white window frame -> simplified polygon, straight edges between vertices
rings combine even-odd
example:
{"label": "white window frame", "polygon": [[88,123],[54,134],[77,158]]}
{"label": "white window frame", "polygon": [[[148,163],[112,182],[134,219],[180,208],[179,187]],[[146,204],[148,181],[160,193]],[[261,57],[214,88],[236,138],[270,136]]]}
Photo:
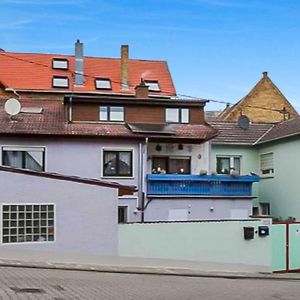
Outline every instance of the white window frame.
{"label": "white window frame", "polygon": [[[262,153],[259,155],[260,173],[262,178],[270,178],[274,177],[275,170],[274,165],[274,152],[265,152],[267,153]],[[268,169],[270,171],[267,173],[263,173],[262,164],[262,157],[268,155],[272,155],[272,168]]]}
{"label": "white window frame", "polygon": [[[109,122],[114,123],[124,123],[125,121],[125,107],[123,106],[116,106],[104,105],[100,105],[99,108],[99,121],[101,122],[105,122],[105,123]],[[111,120],[111,108],[114,107],[119,107],[123,108],[123,119],[121,120]],[[105,120],[101,119],[100,115],[101,113],[101,107],[107,107],[107,119]]]}
{"label": "white window frame", "polygon": [[[64,70],[68,70],[69,68],[69,63],[68,59],[62,58],[53,58],[52,61],[52,67],[53,69]],[[57,63],[60,65],[55,65]]]}
{"label": "white window frame", "polygon": [[[242,155],[225,155],[221,154],[223,155],[216,155],[216,159],[215,166],[216,172],[217,172],[217,159],[220,158],[229,158],[230,165],[229,166],[230,169],[234,168],[234,160],[235,158],[239,158],[240,162],[240,167],[239,174],[243,173],[241,172],[242,168]],[[221,175],[224,173],[217,173],[219,175]]]}
{"label": "white window frame", "polygon": [[[189,124],[190,122],[190,109],[188,108],[184,108],[170,107],[166,107],[165,110],[165,122],[167,123],[184,124]],[[177,121],[168,120],[167,113],[168,115],[168,110],[172,110],[177,112]],[[187,121],[185,121],[183,122],[182,114],[183,110],[186,111],[187,109]]]}
{"label": "white window frame", "polygon": [[[0,222],[1,226],[0,239],[1,239],[0,244],[3,246],[7,247],[15,245],[27,245],[46,244],[51,244],[56,243],[57,230],[56,221],[57,217],[56,208],[56,204],[54,203],[21,203],[17,202],[15,203],[12,202],[8,203],[1,203],[0,208]],[[54,233],[53,237],[53,241],[31,241],[8,243],[3,243],[3,206],[7,206],[6,205],[10,206],[11,205],[21,206],[22,205],[40,205],[38,206],[45,205],[53,205],[53,211],[54,215],[53,220]]]}
{"label": "white window frame", "polygon": [[5,166],[3,164],[3,151],[33,151],[41,149],[44,151],[44,171],[42,172],[47,172],[47,147],[45,146],[41,146],[19,145],[2,145],[1,148],[0,158],[0,162],[1,166]]}
{"label": "white window frame", "polygon": [[[134,179],[135,177],[135,162],[136,156],[134,148],[113,147],[104,147],[102,148],[101,149],[101,165],[101,178],[106,179],[125,179],[123,180]],[[127,151],[131,151],[132,153],[132,176],[105,176],[104,173],[104,151],[120,151],[118,152]]]}
{"label": "white window frame", "polygon": [[158,80],[144,80],[145,85],[147,86],[149,91],[156,92],[161,92],[161,90],[160,85]]}
{"label": "white window frame", "polygon": [[[98,90],[111,90],[112,88],[111,80],[108,78],[96,78],[95,81],[95,88]],[[109,86],[105,87],[99,87],[98,84],[99,83],[101,82],[106,83],[107,85],[107,82]]]}
{"label": "white window frame", "polygon": [[[69,88],[69,78],[66,76],[53,76],[52,79],[52,87],[55,88]],[[56,79],[57,80],[65,80],[66,84],[55,84]]]}

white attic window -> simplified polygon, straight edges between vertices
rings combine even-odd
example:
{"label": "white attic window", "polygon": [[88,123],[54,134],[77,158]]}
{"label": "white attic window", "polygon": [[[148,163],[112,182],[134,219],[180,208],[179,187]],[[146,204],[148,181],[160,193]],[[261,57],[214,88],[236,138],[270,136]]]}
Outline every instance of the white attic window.
{"label": "white attic window", "polygon": [[68,88],[69,86],[69,81],[68,77],[58,76],[53,76],[52,81],[52,85],[53,87],[64,88]]}
{"label": "white attic window", "polygon": [[96,89],[101,89],[110,90],[112,88],[111,85],[111,80],[108,78],[99,78],[95,79],[95,85]]}
{"label": "white attic window", "polygon": [[59,58],[53,58],[52,63],[52,68],[55,69],[68,70],[68,61],[67,59]]}
{"label": "white attic window", "polygon": [[144,80],[144,81],[146,85],[147,87],[148,85],[149,91],[161,92],[159,91],[161,91],[159,83],[157,80]]}

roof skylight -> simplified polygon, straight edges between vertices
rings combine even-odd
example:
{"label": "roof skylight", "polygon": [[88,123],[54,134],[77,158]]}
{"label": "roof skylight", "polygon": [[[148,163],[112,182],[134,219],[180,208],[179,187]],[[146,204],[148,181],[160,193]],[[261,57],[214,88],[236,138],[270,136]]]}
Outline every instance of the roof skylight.
{"label": "roof skylight", "polygon": [[111,82],[109,78],[99,78],[95,79],[95,85],[96,89],[102,89],[109,90],[113,87],[111,87]]}
{"label": "roof skylight", "polygon": [[52,63],[52,67],[53,69],[57,69],[68,70],[68,61],[67,59],[59,58],[53,58]]}
{"label": "roof skylight", "polygon": [[149,91],[161,92],[159,91],[161,91],[159,83],[157,80],[144,80],[144,81],[146,85],[147,87],[148,85]]}
{"label": "roof skylight", "polygon": [[68,88],[69,86],[69,81],[68,77],[58,76],[53,76],[52,81],[52,85],[53,87],[64,88]]}

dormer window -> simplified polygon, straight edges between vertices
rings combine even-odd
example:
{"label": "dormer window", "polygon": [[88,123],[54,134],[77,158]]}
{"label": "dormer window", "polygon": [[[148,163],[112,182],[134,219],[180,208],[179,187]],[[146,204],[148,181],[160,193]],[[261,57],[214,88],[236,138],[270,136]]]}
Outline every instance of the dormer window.
{"label": "dormer window", "polygon": [[165,121],[168,123],[185,123],[185,124],[189,123],[189,109],[187,108],[166,108],[165,113]]}
{"label": "dormer window", "polygon": [[68,70],[68,66],[69,64],[67,59],[59,58],[53,58],[52,63],[52,68],[55,69]]}
{"label": "dormer window", "polygon": [[157,92],[160,92],[161,91],[159,83],[157,80],[144,80],[144,81],[146,85],[147,87],[148,85],[149,91]]}
{"label": "dormer window", "polygon": [[58,88],[68,88],[69,86],[69,81],[68,77],[58,76],[54,76],[52,79],[52,86]]}
{"label": "dormer window", "polygon": [[111,90],[112,86],[111,88],[111,80],[108,78],[99,78],[95,79],[95,85],[96,89],[109,90]]}

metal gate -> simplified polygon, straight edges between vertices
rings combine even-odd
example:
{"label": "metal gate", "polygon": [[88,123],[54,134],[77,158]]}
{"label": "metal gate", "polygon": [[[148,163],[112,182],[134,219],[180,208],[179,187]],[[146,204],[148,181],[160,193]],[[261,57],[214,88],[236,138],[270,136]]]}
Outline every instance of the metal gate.
{"label": "metal gate", "polygon": [[287,222],[280,222],[278,223],[273,223],[272,228],[272,237],[273,249],[272,266],[274,272],[295,272],[300,271],[300,222],[295,222],[291,223]]}

